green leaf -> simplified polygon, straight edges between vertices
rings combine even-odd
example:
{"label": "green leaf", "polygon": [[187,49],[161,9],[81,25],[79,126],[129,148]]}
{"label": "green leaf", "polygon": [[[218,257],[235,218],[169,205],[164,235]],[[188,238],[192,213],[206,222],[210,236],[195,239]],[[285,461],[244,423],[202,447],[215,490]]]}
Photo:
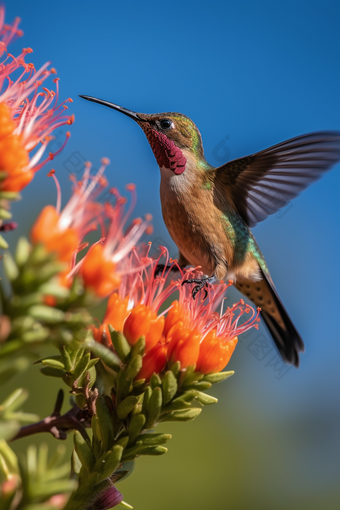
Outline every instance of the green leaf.
{"label": "green leaf", "polygon": [[152,394],[152,390],[151,387],[148,386],[145,391],[144,393],[142,409],[142,413],[146,416],[147,416],[148,408],[148,403],[150,398]]}
{"label": "green leaf", "polygon": [[107,402],[105,396],[99,396],[96,402],[96,410],[102,443],[103,450],[107,451],[111,448],[114,441],[114,434],[113,417],[111,413]]}
{"label": "green leaf", "polygon": [[112,370],[117,372],[120,368],[120,361],[118,357],[110,349],[96,341],[92,339],[87,343],[87,346],[94,355],[96,356]]}
{"label": "green leaf", "polygon": [[167,405],[173,398],[175,395],[177,391],[178,386],[176,378],[173,372],[170,370],[171,371],[167,371],[164,377],[162,386],[163,392],[163,405]]}
{"label": "green leaf", "polygon": [[184,387],[187,390],[194,389],[200,391],[204,391],[210,388],[211,388],[212,385],[213,384],[207,381],[200,381]]}
{"label": "green leaf", "polygon": [[202,409],[200,408],[190,408],[192,409],[174,411],[161,417],[159,421],[181,421],[179,422],[189,421],[194,419],[201,413]]}
{"label": "green leaf", "polygon": [[161,445],[166,443],[173,437],[169,434],[159,433],[147,433],[143,434],[138,437],[137,444],[146,445]]}
{"label": "green leaf", "polygon": [[2,207],[0,207],[0,219],[2,219],[7,220],[12,218],[12,216],[11,212],[6,209]]}
{"label": "green leaf", "polygon": [[8,249],[9,246],[7,242],[1,234],[0,237],[0,248],[3,249]]}
{"label": "green leaf", "polygon": [[75,431],[74,436],[74,443],[76,452],[83,466],[90,472],[95,464],[95,458],[91,449],[90,445],[83,437],[79,431]]}
{"label": "green leaf", "polygon": [[196,398],[198,402],[203,405],[208,405],[213,404],[218,402],[218,399],[214,397],[198,391],[196,393]]}
{"label": "green leaf", "polygon": [[18,241],[15,253],[15,260],[18,266],[21,267],[25,264],[27,263],[30,253],[31,249],[31,245],[25,237],[20,237]]}
{"label": "green leaf", "polygon": [[51,324],[57,324],[64,321],[65,315],[63,311],[55,308],[43,305],[35,305],[30,307],[27,312],[29,316],[33,317],[34,319]]}
{"label": "green leaf", "polygon": [[94,467],[94,471],[96,471],[99,475],[97,483],[99,483],[106,478],[110,477],[118,467],[120,463],[122,456],[123,451],[123,447],[119,445],[115,445],[113,448],[102,457],[98,459]]}
{"label": "green leaf", "polygon": [[118,418],[122,420],[124,420],[132,410],[133,410],[137,403],[139,399],[138,397],[129,395],[131,396],[126,397],[118,406],[116,410]]}
{"label": "green leaf", "polygon": [[17,279],[19,274],[19,270],[16,263],[15,262],[10,253],[11,252],[6,252],[6,253],[3,258],[4,269],[6,274],[6,275],[10,281],[13,281]]}
{"label": "green leaf", "polygon": [[65,369],[65,365],[60,361],[61,357],[62,356],[54,356],[52,357],[43,359],[42,362],[45,366],[49,366],[53,368],[56,368],[64,370]]}
{"label": "green leaf", "polygon": [[181,368],[181,364],[178,360],[177,362],[171,364],[170,370],[172,371],[176,379],[177,379],[178,375],[179,376]]}
{"label": "green leaf", "polygon": [[157,421],[160,415],[162,407],[162,392],[161,388],[157,387],[153,391],[149,400],[148,404],[148,408],[146,426],[148,428],[152,427]]}
{"label": "green leaf", "polygon": [[133,380],[142,368],[142,356],[138,355],[130,361],[127,366],[125,370],[126,374],[126,377],[131,380]]}
{"label": "green leaf", "polygon": [[75,380],[79,379],[81,375],[85,373],[88,368],[88,367],[91,357],[90,353],[88,353],[82,357],[76,365],[72,375]]}
{"label": "green leaf", "polygon": [[176,410],[186,409],[190,407],[192,402],[192,401],[196,399],[196,392],[192,390],[189,390],[179,396],[175,399],[163,409],[163,413]]}
{"label": "green leaf", "polygon": [[118,356],[124,364],[127,360],[131,351],[131,347],[122,332],[118,332],[109,324],[108,328],[110,333],[112,343]]}
{"label": "green leaf", "polygon": [[227,372],[221,372],[213,374],[205,375],[203,379],[203,380],[212,384],[219,383],[225,380],[234,374],[234,371],[229,371]]}
{"label": "green leaf", "polygon": [[1,191],[0,194],[0,200],[2,199],[12,201],[21,199],[21,197],[20,193],[13,191]]}
{"label": "green leaf", "polygon": [[145,347],[145,337],[143,336],[142,335],[132,347],[130,355],[130,356],[132,360],[135,356],[139,355],[143,356],[144,355]]}
{"label": "green leaf", "polygon": [[150,381],[150,385],[152,389],[155,389],[157,387],[161,387],[162,383],[162,382],[158,374],[154,373],[151,377]]}
{"label": "green leaf", "polygon": [[47,376],[60,378],[64,378],[64,377],[66,373],[65,371],[59,368],[55,368],[48,366],[46,366],[42,368],[41,367],[40,372],[43,374]]}
{"label": "green leaf", "polygon": [[144,414],[137,414],[132,416],[128,430],[129,436],[129,445],[133,444],[140,434],[145,424],[146,420],[146,418]]}

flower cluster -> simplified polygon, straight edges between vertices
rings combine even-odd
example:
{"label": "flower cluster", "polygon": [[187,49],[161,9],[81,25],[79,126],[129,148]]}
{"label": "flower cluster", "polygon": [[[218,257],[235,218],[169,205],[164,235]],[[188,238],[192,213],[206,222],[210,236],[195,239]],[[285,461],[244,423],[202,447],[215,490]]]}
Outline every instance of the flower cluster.
{"label": "flower cluster", "polygon": [[65,114],[68,102],[72,102],[71,98],[59,103],[59,91],[58,78],[54,78],[55,91],[41,86],[49,76],[57,74],[48,62],[37,71],[32,63],[27,63],[25,59],[34,51],[30,48],[24,48],[17,58],[7,52],[7,45],[17,36],[23,35],[18,28],[19,18],[10,26],[4,24],[4,7],[0,5],[0,55],[2,59],[0,66],[0,191],[11,192],[19,192],[30,183],[35,174],[46,162],[51,160],[63,149],[70,134],[68,132],[64,143],[55,153],[50,152],[46,158],[42,159],[47,147],[54,129],[66,124],[72,124],[74,117]]}
{"label": "flower cluster", "polygon": [[[202,374],[206,374],[219,372],[227,365],[236,346],[239,335],[253,327],[258,329],[259,313],[242,300],[224,310],[224,294],[232,282],[211,286],[208,290],[208,299],[201,298],[192,300],[192,288],[182,283],[188,278],[200,276],[199,272],[192,270],[181,272],[181,278],[169,282],[171,269],[179,270],[176,260],[169,264],[167,249],[161,246],[161,256],[156,260],[150,259],[149,264],[139,272],[126,275],[118,290],[110,296],[102,325],[98,328],[94,328],[94,335],[97,341],[110,345],[109,324],[117,331],[122,331],[128,343],[133,346],[141,336],[145,336],[145,352],[142,369],[136,378],[149,380],[154,373],[158,374],[173,363],[179,362],[183,370],[192,365]],[[162,274],[157,277],[157,271],[162,257],[166,258]],[[177,293],[179,297],[170,304],[170,299]],[[137,256],[134,252],[135,264],[141,264]],[[241,317],[248,314],[248,319],[241,323]],[[167,301],[170,306],[161,311]]]}

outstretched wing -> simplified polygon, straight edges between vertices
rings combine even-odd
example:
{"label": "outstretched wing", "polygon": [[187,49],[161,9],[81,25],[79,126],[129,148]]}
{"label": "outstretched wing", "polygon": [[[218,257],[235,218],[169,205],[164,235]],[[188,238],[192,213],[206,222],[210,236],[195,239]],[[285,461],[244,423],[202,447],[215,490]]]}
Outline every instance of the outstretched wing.
{"label": "outstretched wing", "polygon": [[252,155],[231,161],[214,170],[214,180],[215,188],[224,194],[232,203],[247,225],[251,227],[277,211],[295,197],[312,182],[316,180],[326,171],[340,160],[340,132],[331,131],[308,134],[291,139]]}

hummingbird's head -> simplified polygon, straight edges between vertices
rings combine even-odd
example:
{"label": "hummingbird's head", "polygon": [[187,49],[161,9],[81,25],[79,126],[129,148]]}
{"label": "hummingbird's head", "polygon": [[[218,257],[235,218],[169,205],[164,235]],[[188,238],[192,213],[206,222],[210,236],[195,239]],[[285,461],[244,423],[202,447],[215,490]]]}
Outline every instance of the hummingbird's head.
{"label": "hummingbird's head", "polygon": [[185,170],[189,159],[196,161],[204,159],[203,147],[200,133],[193,121],[183,114],[170,112],[171,113],[147,114],[137,113],[106,101],[88,96],[79,96],[85,99],[105,105],[118,111],[128,116],[137,122],[143,130],[148,140],[158,164],[160,168],[168,168],[176,174],[182,174]]}

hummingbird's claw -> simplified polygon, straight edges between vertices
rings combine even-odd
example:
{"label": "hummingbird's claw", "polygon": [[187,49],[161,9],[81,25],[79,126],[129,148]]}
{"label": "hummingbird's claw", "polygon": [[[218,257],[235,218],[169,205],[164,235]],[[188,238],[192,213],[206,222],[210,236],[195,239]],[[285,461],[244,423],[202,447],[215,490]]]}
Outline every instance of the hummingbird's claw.
{"label": "hummingbird's claw", "polygon": [[208,289],[209,284],[215,280],[216,278],[214,274],[213,276],[209,277],[205,277],[201,279],[189,279],[182,281],[182,285],[186,284],[197,283],[196,284],[192,291],[192,297],[194,301],[197,295],[199,291],[204,290],[204,294],[203,301],[207,298],[208,294],[207,287]]}

